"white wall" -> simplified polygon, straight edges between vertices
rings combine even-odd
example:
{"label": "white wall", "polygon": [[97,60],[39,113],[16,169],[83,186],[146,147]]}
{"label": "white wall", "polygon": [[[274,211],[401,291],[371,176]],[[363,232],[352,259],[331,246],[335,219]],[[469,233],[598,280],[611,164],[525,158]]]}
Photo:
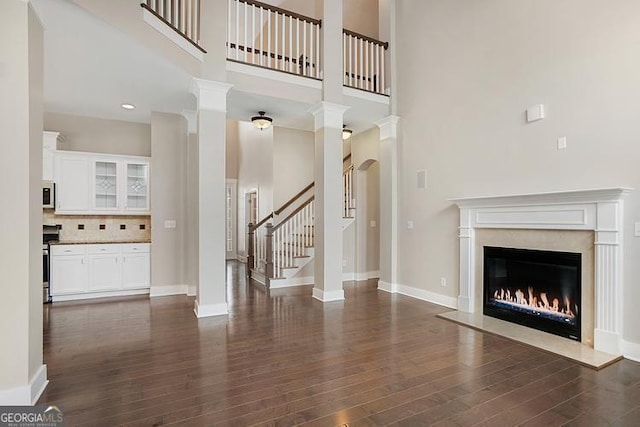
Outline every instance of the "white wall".
{"label": "white wall", "polygon": [[64,138],[64,142],[59,148],[63,150],[130,155],[151,156],[151,126],[148,124],[62,114],[49,112],[44,115],[44,124],[45,130],[60,132]]}
{"label": "white wall", "polygon": [[[398,21],[398,112],[401,117],[400,171],[401,175],[399,257],[399,280],[402,284],[454,297],[458,295],[458,209],[446,199],[457,197],[619,186],[640,187],[637,161],[640,157],[640,57],[637,50],[640,45],[640,3],[636,0],[597,1],[593,0],[547,0],[525,1],[484,0],[397,1]],[[640,344],[640,313],[635,306],[640,299],[640,238],[633,236],[633,221],[640,221],[640,189],[628,196],[625,207],[624,338]],[[544,103],[549,117],[539,122],[526,124],[524,112],[530,105]],[[428,189],[416,189],[416,170],[427,169]],[[568,149],[557,151],[557,137],[568,137]],[[439,286],[439,277],[447,277],[451,285],[445,289]],[[407,220],[415,221],[415,230],[406,230]]]}
{"label": "white wall", "polygon": [[249,122],[236,122],[238,139],[238,254],[243,257],[246,253],[246,233],[247,217],[245,213],[245,194],[254,190],[258,190],[258,202],[259,220],[273,211],[273,127],[260,131]]}
{"label": "white wall", "polygon": [[277,209],[314,180],[314,134],[311,132],[278,127],[273,127],[273,206]]}
{"label": "white wall", "polygon": [[[188,140],[187,121],[183,116],[172,114],[153,112],[151,118],[151,130],[152,162],[150,178],[151,184],[151,233],[152,239],[151,256],[151,289],[162,286],[181,286],[185,284],[185,240],[187,236],[187,182]],[[176,221],[176,228],[164,228],[164,221]]]}

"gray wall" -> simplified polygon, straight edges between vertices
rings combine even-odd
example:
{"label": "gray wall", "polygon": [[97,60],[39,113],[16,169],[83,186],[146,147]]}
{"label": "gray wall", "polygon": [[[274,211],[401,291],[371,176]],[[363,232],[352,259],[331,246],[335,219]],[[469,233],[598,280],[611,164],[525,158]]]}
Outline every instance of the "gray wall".
{"label": "gray wall", "polygon": [[[398,112],[402,119],[400,154],[401,192],[400,196],[399,283],[455,297],[458,293],[458,209],[446,199],[457,197],[622,186],[640,188],[640,174],[637,162],[640,157],[640,59],[638,48],[640,44],[640,3],[636,0],[597,1],[593,0],[544,0],[528,1],[484,0],[398,1]],[[640,299],[640,238],[633,236],[633,221],[640,221],[640,189],[627,197],[625,208],[624,338],[640,344],[640,313],[635,306]],[[547,107],[548,117],[542,121],[526,124],[524,111],[539,102]],[[428,189],[416,189],[416,170],[427,169]],[[568,148],[557,150],[557,138],[567,136]],[[450,284],[446,289],[439,286],[439,277],[447,277]],[[414,220],[415,230],[407,230],[406,221]]]}
{"label": "gray wall", "polygon": [[148,124],[79,116],[55,113],[46,113],[44,119],[44,126],[45,130],[61,132],[65,139],[60,148],[63,150],[130,155],[151,156],[151,126]]}
{"label": "gray wall", "polygon": [[[160,286],[184,285],[186,281],[184,276],[185,270],[184,264],[187,232],[187,172],[188,138],[187,121],[183,116],[163,113],[153,112],[151,119],[151,133],[152,161],[150,178],[151,184],[151,227],[152,245],[151,280],[152,288]],[[164,224],[166,220],[176,221],[176,228],[165,228]]]}

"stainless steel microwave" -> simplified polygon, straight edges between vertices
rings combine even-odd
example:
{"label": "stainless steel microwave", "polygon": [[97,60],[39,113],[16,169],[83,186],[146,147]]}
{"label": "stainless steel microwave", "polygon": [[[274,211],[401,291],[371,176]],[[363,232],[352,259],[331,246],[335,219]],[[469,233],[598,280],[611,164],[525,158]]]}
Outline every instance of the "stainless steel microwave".
{"label": "stainless steel microwave", "polygon": [[51,181],[43,181],[42,192],[43,208],[55,208],[55,183]]}

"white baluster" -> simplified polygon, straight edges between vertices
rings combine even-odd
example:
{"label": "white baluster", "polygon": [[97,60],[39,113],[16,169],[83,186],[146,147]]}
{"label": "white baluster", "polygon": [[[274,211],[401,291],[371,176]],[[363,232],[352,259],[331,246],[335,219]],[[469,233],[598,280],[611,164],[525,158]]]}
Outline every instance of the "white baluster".
{"label": "white baluster", "polygon": [[243,40],[244,50],[244,62],[248,62],[248,13],[247,9],[248,7],[247,5],[243,3],[243,7],[244,23],[244,36]]}
{"label": "white baluster", "polygon": [[286,53],[286,17],[283,13],[282,16],[282,67],[279,69],[285,72],[286,68],[286,63],[285,59]]}
{"label": "white baluster", "polygon": [[302,56],[302,74],[306,76],[308,75],[308,71],[306,66],[307,60],[307,27],[309,24],[305,21],[303,21],[303,40],[302,47],[303,51]]}
{"label": "white baluster", "polygon": [[288,71],[293,73],[293,57],[292,59],[293,53],[293,17],[289,17],[289,49],[288,53],[289,59],[289,67]]}
{"label": "white baluster", "polygon": [[269,10],[267,10],[267,42],[266,55],[267,53],[266,60],[266,66],[270,68],[272,67],[271,58],[271,14]]}
{"label": "white baluster", "polygon": [[320,41],[320,26],[316,24],[315,26],[316,30],[316,77],[320,79],[321,73],[321,62]]}
{"label": "white baluster", "polygon": [[239,60],[239,39],[240,17],[240,1],[236,0],[236,6],[235,27],[235,60]]}
{"label": "white baluster", "polygon": [[294,70],[299,74],[302,70],[300,67],[300,19],[296,17],[296,39],[295,37],[296,43],[296,57],[298,68],[298,70]]}
{"label": "white baluster", "polygon": [[343,83],[344,85],[348,85],[348,62],[347,41],[347,35],[343,33]]}
{"label": "white baluster", "polygon": [[310,51],[309,55],[310,59],[310,74],[308,74],[312,77],[317,77],[316,74],[317,64],[315,60],[314,51],[314,28],[315,24],[311,23],[310,25],[309,32],[309,47]]}
{"label": "white baluster", "polygon": [[[227,58],[231,58],[232,47],[231,46],[232,41],[231,40],[231,25],[232,19],[231,21],[232,13],[232,0],[228,0],[227,13]],[[181,21],[181,26],[182,24],[182,19]]]}
{"label": "white baluster", "polygon": [[384,94],[385,92],[385,51],[383,45],[378,48],[380,49],[381,63],[381,79],[380,93]]}
{"label": "white baluster", "polygon": [[[256,37],[255,30],[256,32],[255,26],[256,28],[256,15],[255,4],[251,4],[251,15],[252,13],[251,20],[252,24],[251,25],[251,36],[250,45],[252,49],[251,50],[252,53],[251,58],[252,58],[251,63],[254,64],[256,63],[256,48],[255,43]],[[249,46],[249,44],[246,45]]]}

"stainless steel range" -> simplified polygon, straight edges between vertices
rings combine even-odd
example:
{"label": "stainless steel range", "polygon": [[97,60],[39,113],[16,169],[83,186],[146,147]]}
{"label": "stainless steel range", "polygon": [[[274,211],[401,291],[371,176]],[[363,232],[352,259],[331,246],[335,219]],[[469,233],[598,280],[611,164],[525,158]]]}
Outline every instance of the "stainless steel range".
{"label": "stainless steel range", "polygon": [[50,258],[49,256],[50,242],[59,241],[59,230],[58,226],[43,225],[43,247],[42,245],[43,253],[43,303],[47,304],[51,302],[50,283]]}

